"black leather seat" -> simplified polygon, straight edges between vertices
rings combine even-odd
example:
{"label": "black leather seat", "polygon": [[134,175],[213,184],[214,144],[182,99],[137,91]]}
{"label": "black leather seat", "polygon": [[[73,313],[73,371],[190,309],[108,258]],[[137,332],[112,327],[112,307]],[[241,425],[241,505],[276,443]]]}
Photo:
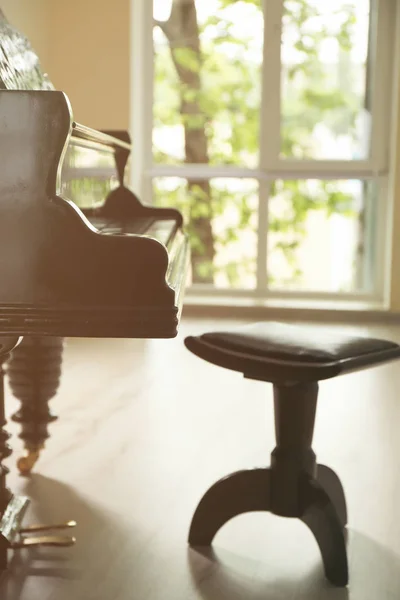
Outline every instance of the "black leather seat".
{"label": "black leather seat", "polygon": [[346,546],[347,511],[344,491],[336,473],[326,466],[317,464],[312,442],[319,381],[325,379],[400,358],[400,345],[391,341],[349,335],[328,329],[269,322],[263,322],[228,330],[208,332],[196,337],[187,337],[184,344],[192,352],[210,363],[243,373],[245,377],[273,383],[275,416],[276,446],[271,455],[271,467],[239,471],[221,479],[208,490],[199,503],[192,520],[188,542],[193,546],[209,546],[219,529],[234,516],[251,511],[269,511],[277,515],[301,519],[312,530],[321,551],[326,576],[334,585],[345,586],[348,582],[348,568]]}
{"label": "black leather seat", "polygon": [[273,322],[263,322],[248,325],[235,329],[210,332],[197,337],[186,337],[185,346],[196,355],[214,364],[243,373],[246,377],[273,382],[293,380],[298,381],[318,381],[392,360],[400,358],[400,345],[390,341],[350,335],[332,330],[322,328],[317,330],[305,325],[295,325]]}

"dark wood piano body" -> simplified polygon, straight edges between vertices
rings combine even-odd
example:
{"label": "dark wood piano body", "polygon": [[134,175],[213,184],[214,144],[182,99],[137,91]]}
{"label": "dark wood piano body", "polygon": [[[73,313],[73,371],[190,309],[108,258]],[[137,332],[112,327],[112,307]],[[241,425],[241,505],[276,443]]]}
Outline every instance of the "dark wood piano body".
{"label": "dark wood piano body", "polygon": [[172,337],[176,335],[182,303],[182,295],[189,256],[187,239],[182,230],[182,215],[174,209],[144,206],[122,182],[111,192],[100,206],[82,210],[62,196],[62,158],[68,148],[87,147],[100,153],[107,151],[117,154],[120,165],[129,157],[130,145],[118,138],[80,126],[73,122],[67,98],[61,91],[0,91],[0,228],[0,243],[3,249],[0,265],[0,334],[117,337]]}
{"label": "dark wood piano body", "polygon": [[[176,336],[182,308],[184,287],[189,271],[189,244],[184,232],[181,213],[172,208],[158,208],[143,204],[127,186],[127,166],[131,149],[127,132],[99,132],[74,122],[68,98],[63,92],[54,90],[47,76],[42,73],[39,62],[28,41],[8,23],[0,10],[0,336],[24,336],[6,364],[11,390],[21,402],[21,408],[13,418],[22,424],[21,437],[29,454],[19,462],[20,470],[26,473],[30,471],[48,435],[47,424],[54,419],[47,404],[57,391],[61,369],[63,337],[138,337],[169,338]],[[86,179],[80,182],[71,178],[71,173],[84,164]],[[107,180],[98,175],[101,164],[114,170],[113,176]],[[9,453],[0,431],[0,462]]]}

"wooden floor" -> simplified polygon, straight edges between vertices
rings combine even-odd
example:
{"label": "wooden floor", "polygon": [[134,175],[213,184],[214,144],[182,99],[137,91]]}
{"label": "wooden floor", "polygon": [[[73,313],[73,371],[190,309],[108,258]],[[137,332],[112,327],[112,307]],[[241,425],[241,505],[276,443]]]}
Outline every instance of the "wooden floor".
{"label": "wooden floor", "polygon": [[[274,442],[271,388],[266,384],[245,380],[238,374],[220,369],[194,357],[182,345],[183,336],[222,326],[220,322],[185,320],[178,338],[171,340],[69,340],[66,349],[62,387],[52,405],[61,418],[51,426],[52,436],[31,480],[18,477],[13,457],[7,461],[11,468],[10,487],[33,498],[27,522],[77,519],[77,546],[62,550],[44,549],[16,554],[0,585],[0,600],[243,600],[384,600],[400,598],[400,362],[321,383],[314,447],[319,460],[335,469],[344,483],[349,509],[350,586],[343,590],[332,588],[324,579],[319,552],[312,536],[302,523],[261,513],[250,514],[234,519],[219,532],[214,543],[215,555],[213,560],[188,549],[186,539],[191,516],[203,492],[220,477],[240,468],[267,465]],[[347,330],[387,337],[400,342],[400,327],[346,326]],[[14,449],[20,449],[16,424],[10,424]],[[18,405],[7,393],[9,415]]]}

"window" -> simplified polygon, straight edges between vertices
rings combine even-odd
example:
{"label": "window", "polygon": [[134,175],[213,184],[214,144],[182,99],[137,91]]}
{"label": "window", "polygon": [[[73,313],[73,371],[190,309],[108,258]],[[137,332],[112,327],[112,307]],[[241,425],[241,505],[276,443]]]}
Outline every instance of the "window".
{"label": "window", "polygon": [[382,297],[387,183],[389,160],[389,131],[393,6],[390,0],[339,0],[330,3],[313,0],[157,0],[134,0],[133,37],[134,68],[133,93],[134,182],[144,201],[177,206],[184,213],[192,245],[193,291],[197,294],[208,293],[263,297],[292,295],[376,299]]}

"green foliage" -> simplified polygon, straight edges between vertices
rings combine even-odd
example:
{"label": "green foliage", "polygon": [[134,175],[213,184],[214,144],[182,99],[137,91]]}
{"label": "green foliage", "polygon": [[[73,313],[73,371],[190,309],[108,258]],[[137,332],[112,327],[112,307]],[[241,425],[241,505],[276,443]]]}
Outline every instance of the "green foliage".
{"label": "green foliage", "polygon": [[[261,0],[216,0],[217,10],[199,23],[201,57],[187,44],[193,40],[189,31],[171,47],[165,37],[156,45],[154,126],[156,130],[182,124],[189,130],[197,130],[205,133],[209,165],[257,166],[259,150],[261,74],[261,52],[255,48],[252,36],[238,37],[232,8],[247,7],[262,19]],[[318,21],[318,2],[305,0],[285,0],[284,5],[283,28],[290,32],[297,58],[284,72],[284,95],[282,99],[281,157],[300,158],[314,158],[316,152],[311,134],[317,124],[324,123],[334,135],[353,133],[360,100],[350,85],[338,87],[335,77],[325,69],[319,58],[322,46],[329,39],[338,45],[342,62],[342,75],[351,81],[353,75],[349,53],[352,48],[352,32],[357,22],[352,5],[341,6],[332,22],[315,25]],[[156,202],[176,205],[185,215],[195,255],[207,254],[201,229],[206,218],[213,224],[213,247],[237,243],[242,231],[256,230],[254,211],[244,194],[227,187],[211,186],[209,198],[202,188],[190,181],[180,180],[176,185],[165,189],[165,182],[155,187]],[[272,182],[272,204],[281,206],[276,215],[271,208],[268,226],[274,240],[273,252],[282,253],[291,269],[291,283],[302,277],[296,259],[298,249],[305,235],[307,218],[311,211],[324,211],[325,215],[339,214],[355,218],[351,197],[343,192],[340,182],[323,181],[311,182],[297,180]],[[236,261],[225,263],[222,268],[230,285],[239,285],[241,274],[254,272],[254,262],[244,257],[240,264]],[[233,207],[237,208],[239,216],[234,225],[216,233],[214,221]],[[204,264],[196,259],[194,278],[199,281],[218,272],[218,268],[205,259]],[[185,156],[178,157],[159,149],[154,145],[154,161],[166,164],[178,164],[185,161]],[[184,81],[175,66],[193,76]],[[196,78],[201,84],[192,84]],[[161,32],[157,31],[159,41]]]}
{"label": "green foliage", "polygon": [[183,47],[173,48],[171,50],[174,56],[175,61],[184,69],[193,73],[198,73],[200,69],[200,63],[196,54],[191,48]]}
{"label": "green foliage", "polygon": [[64,186],[61,194],[75,203],[80,208],[92,208],[102,204],[109,193],[113,189],[119,185],[115,179],[106,179],[102,181],[95,177],[79,177],[68,181]]}

